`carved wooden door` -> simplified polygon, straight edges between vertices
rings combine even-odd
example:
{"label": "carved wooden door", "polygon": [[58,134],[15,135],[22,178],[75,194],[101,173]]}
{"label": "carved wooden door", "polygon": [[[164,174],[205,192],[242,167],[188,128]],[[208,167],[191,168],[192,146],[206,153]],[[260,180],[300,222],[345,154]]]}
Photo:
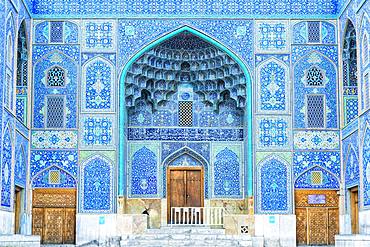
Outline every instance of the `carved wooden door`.
{"label": "carved wooden door", "polygon": [[305,245],[307,242],[307,209],[305,208],[297,208],[296,211],[296,222],[297,228],[296,226],[297,234],[297,241],[298,245]]}
{"label": "carved wooden door", "polygon": [[308,190],[295,190],[296,216],[297,243],[299,245],[322,245],[335,244],[335,236],[339,231],[339,216],[338,205],[339,199],[336,191],[328,191],[320,190],[322,191]]}
{"label": "carved wooden door", "polygon": [[36,189],[33,194],[33,207],[32,211],[33,213],[32,228],[33,234],[41,236],[41,242],[45,244],[74,244],[75,240],[76,208],[75,210],[76,202],[76,190],[72,189]]}
{"label": "carved wooden door", "polygon": [[331,245],[335,245],[335,235],[339,233],[339,209],[337,208],[329,208],[328,211],[328,244]]}
{"label": "carved wooden door", "polygon": [[76,213],[76,209],[72,208],[67,208],[65,209],[64,228],[64,243],[67,244],[74,244],[75,240],[75,229],[76,221],[75,223]]}
{"label": "carved wooden door", "polygon": [[33,208],[32,213],[32,233],[33,235],[37,235],[41,237],[41,242],[43,242],[43,235],[44,217],[44,208]]}
{"label": "carved wooden door", "polygon": [[308,208],[308,213],[309,239],[309,244],[315,245],[319,245],[326,244],[327,242],[327,238],[328,234],[327,229],[328,220],[327,215],[327,209],[325,208],[310,208],[309,210]]}
{"label": "carved wooden door", "polygon": [[44,215],[44,239],[43,243],[46,244],[63,244],[63,227],[64,213],[64,209],[62,208],[45,208]]}
{"label": "carved wooden door", "polygon": [[172,168],[172,167],[168,169],[168,181],[167,185],[168,191],[168,222],[170,222],[171,207],[203,207],[203,171],[199,168]]}

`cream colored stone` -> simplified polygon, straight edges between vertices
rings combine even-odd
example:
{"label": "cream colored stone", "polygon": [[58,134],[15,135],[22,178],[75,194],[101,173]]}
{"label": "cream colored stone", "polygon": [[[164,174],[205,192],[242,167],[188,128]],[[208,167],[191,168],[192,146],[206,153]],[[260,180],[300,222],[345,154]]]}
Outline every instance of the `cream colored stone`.
{"label": "cream colored stone", "polygon": [[144,233],[147,228],[148,224],[148,216],[144,214],[120,214],[122,215],[117,215],[117,225],[116,223],[117,228],[116,233],[117,231],[117,235],[125,235],[136,234],[140,234]]}
{"label": "cream colored stone", "polygon": [[240,235],[241,233],[241,227],[244,226],[248,226],[248,234],[246,235],[254,236],[255,232],[254,225],[254,216],[252,215],[235,214],[233,215],[225,215],[224,218],[224,223],[225,233],[228,235]]}

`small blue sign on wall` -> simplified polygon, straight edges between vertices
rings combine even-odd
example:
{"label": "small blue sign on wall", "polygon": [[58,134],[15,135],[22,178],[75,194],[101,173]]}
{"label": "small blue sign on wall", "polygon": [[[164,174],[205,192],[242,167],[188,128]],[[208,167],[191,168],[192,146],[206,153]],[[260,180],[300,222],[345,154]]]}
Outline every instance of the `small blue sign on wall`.
{"label": "small blue sign on wall", "polygon": [[275,224],[275,216],[269,216],[269,223],[271,224]]}
{"label": "small blue sign on wall", "polygon": [[99,225],[101,225],[105,224],[105,216],[100,216],[99,219]]}

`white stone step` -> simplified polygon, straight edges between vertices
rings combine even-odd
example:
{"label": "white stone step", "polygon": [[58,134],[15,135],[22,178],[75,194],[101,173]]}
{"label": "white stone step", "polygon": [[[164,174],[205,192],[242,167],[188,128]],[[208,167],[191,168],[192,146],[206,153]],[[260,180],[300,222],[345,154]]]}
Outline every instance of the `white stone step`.
{"label": "white stone step", "polygon": [[149,239],[145,240],[122,240],[121,242],[121,246],[129,246],[131,247],[136,246],[140,246],[145,247],[143,246],[148,246],[154,247],[152,246],[171,247],[179,247],[192,246],[190,247],[199,246],[203,246],[226,247],[241,247],[239,246],[247,247],[251,247],[252,245],[252,241],[242,241],[242,243],[236,240],[152,240]]}
{"label": "white stone step", "polygon": [[161,227],[163,228],[155,229],[147,229],[146,233],[151,234],[167,233],[170,234],[193,234],[197,233],[202,234],[225,234],[225,229],[213,229],[205,227]]}
{"label": "white stone step", "polygon": [[171,240],[234,240],[249,241],[253,238],[247,235],[235,235],[213,234],[173,234],[163,233],[159,233],[157,234],[152,234],[130,235],[124,235],[122,236],[122,240],[139,240],[143,239],[144,240],[148,239],[157,240],[162,240],[166,239]]}

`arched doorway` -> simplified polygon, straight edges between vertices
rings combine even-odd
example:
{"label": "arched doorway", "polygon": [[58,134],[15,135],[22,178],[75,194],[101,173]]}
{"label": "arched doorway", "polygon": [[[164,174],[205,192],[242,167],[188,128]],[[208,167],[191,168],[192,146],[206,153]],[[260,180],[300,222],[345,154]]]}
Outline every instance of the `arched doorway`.
{"label": "arched doorway", "polygon": [[[252,123],[251,86],[249,74],[241,59],[213,39],[189,27],[185,26],[170,33],[150,44],[134,56],[124,68],[120,84],[120,150],[119,188],[120,196],[127,197],[131,204],[136,200],[148,205],[145,209],[154,205],[156,212],[161,211],[161,224],[167,224],[162,220],[168,218],[170,207],[195,207],[198,211],[205,203],[211,209],[211,199],[226,198],[237,198],[241,200],[247,196],[252,196],[252,155],[244,155],[244,153],[252,153],[251,133]],[[190,147],[205,158],[197,167],[184,165],[179,168],[163,161],[183,147]],[[217,169],[211,171],[207,169],[209,162],[217,162]],[[229,174],[223,172],[231,159],[232,163]],[[211,183],[217,175],[217,183]],[[143,165],[150,162],[150,168]],[[162,168],[166,163],[166,169]],[[196,191],[190,190],[196,187]]]}
{"label": "arched doorway", "polygon": [[[184,147],[168,156],[163,162],[163,166],[165,170],[166,191],[167,205],[167,223],[179,223],[181,222],[173,222],[176,213],[181,214],[181,208],[185,208],[204,207],[205,189],[207,186],[205,174],[208,174],[208,166],[207,161],[193,150],[187,147]],[[193,220],[201,223],[201,218],[193,218]],[[182,223],[191,223],[183,221]]]}
{"label": "arched doorway", "polygon": [[[169,141],[199,141],[203,138],[209,141],[214,141],[207,132],[207,128],[219,128],[215,132],[222,131],[219,127],[230,126],[243,128],[241,132],[243,136],[239,141],[243,141],[246,153],[252,153],[252,108],[251,85],[249,73],[242,60],[227,48],[208,36],[188,26],[184,26],[156,40],[145,47],[132,57],[125,66],[120,78],[120,134],[119,155],[119,195],[127,196],[127,161],[132,157],[125,157],[126,151],[130,138],[126,139],[131,126],[130,117],[139,106],[150,110],[136,114],[134,118],[136,131],[138,127],[155,126],[161,128],[177,128],[183,130],[171,130],[166,137]],[[252,196],[253,182],[252,177],[252,155],[246,155],[245,168],[245,185],[246,191],[245,195]],[[217,117],[217,124],[210,120],[204,121],[196,114],[203,106],[208,108],[210,115]],[[160,107],[165,108],[166,113],[174,113],[172,117],[164,119],[160,117],[154,120],[147,116],[160,115]],[[158,135],[150,137],[146,135],[143,140],[151,141],[156,140],[163,141],[163,136]],[[227,111],[228,106],[232,108],[231,113]],[[202,128],[206,130],[193,130],[193,128]],[[218,136],[216,141],[223,141]]]}

